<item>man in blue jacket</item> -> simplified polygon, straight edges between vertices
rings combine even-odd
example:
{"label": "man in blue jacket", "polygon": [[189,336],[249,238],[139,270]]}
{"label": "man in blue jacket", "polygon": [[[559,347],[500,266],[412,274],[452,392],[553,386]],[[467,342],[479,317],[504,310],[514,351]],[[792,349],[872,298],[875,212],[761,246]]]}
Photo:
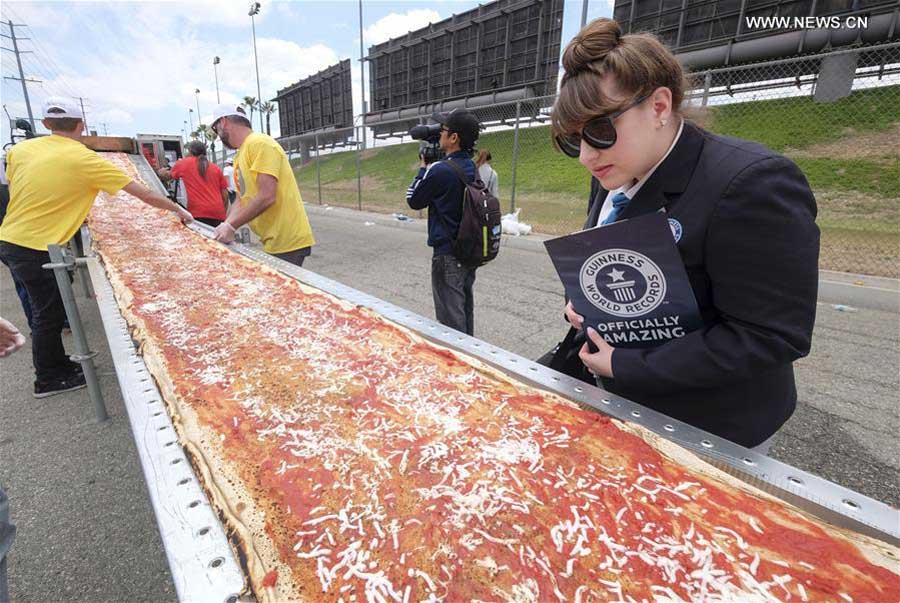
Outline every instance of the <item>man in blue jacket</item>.
{"label": "man in blue jacket", "polygon": [[407,203],[412,210],[428,209],[428,245],[433,248],[431,275],[436,318],[440,323],[470,335],[474,332],[473,301],[473,287],[476,269],[463,265],[453,255],[452,242],[456,237],[461,219],[464,188],[455,168],[447,163],[452,161],[465,175],[469,183],[476,179],[476,168],[472,158],[480,127],[478,120],[471,112],[459,108],[448,112],[434,114],[431,119],[442,125],[439,145],[446,154],[446,159],[427,165],[422,157],[419,172],[407,191]]}

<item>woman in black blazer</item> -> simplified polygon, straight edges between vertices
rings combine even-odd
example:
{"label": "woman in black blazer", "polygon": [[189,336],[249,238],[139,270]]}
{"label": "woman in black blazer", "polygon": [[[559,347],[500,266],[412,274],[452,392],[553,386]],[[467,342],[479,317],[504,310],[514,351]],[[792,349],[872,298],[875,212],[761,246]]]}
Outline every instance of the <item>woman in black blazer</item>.
{"label": "woman in black blazer", "polygon": [[[592,354],[584,344],[580,358],[608,390],[740,444],[767,452],[771,438],[795,410],[796,394],[792,362],[809,353],[816,308],[819,242],[815,200],[804,176],[793,162],[756,143],[715,135],[685,121],[679,113],[684,93],[683,72],[676,58],[650,34],[623,35],[616,21],[597,19],[582,30],[569,44],[563,56],[564,75],[551,120],[555,144],[565,153],[578,159],[595,179],[586,228],[665,209],[703,319],[703,327],[652,349],[615,349],[590,327],[586,333],[599,350]],[[565,317],[578,329],[583,320],[568,303]]]}

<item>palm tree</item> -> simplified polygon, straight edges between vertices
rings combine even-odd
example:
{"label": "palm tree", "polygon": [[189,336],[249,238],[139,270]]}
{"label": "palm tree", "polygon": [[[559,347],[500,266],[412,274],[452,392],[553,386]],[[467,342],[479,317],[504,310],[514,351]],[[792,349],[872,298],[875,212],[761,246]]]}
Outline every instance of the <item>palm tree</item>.
{"label": "palm tree", "polygon": [[271,136],[270,125],[270,119],[272,114],[277,111],[277,106],[272,101],[267,101],[261,104],[259,108],[261,112],[265,115],[266,123],[266,134]]}
{"label": "palm tree", "polygon": [[252,96],[245,96],[243,99],[243,105],[250,109],[250,113],[249,120],[252,124],[253,113],[256,108],[258,108],[258,102],[256,98]]}
{"label": "palm tree", "polygon": [[216,162],[216,153],[215,142],[218,138],[216,134],[209,125],[199,124],[195,130],[190,133],[190,137],[195,140],[203,139],[208,145],[208,147],[211,152],[213,162]]}
{"label": "palm tree", "polygon": [[204,128],[204,135],[208,143],[209,149],[211,153],[213,162],[217,162],[216,153],[216,149],[215,142],[218,138],[216,132],[209,126],[203,125],[200,127]]}

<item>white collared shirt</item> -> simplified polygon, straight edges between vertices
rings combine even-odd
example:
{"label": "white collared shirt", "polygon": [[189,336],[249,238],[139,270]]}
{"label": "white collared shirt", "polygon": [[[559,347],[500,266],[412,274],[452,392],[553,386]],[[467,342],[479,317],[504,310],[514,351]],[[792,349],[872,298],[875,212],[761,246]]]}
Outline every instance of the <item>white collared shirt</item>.
{"label": "white collared shirt", "polygon": [[602,206],[596,226],[602,224],[613,208],[611,198],[620,192],[624,192],[629,199],[633,199],[643,185],[652,175],[659,166],[670,154],[679,140],[683,130],[684,120],[682,119],[677,133],[670,146],[662,158],[636,183],[630,186],[626,185],[613,190],[609,191]]}

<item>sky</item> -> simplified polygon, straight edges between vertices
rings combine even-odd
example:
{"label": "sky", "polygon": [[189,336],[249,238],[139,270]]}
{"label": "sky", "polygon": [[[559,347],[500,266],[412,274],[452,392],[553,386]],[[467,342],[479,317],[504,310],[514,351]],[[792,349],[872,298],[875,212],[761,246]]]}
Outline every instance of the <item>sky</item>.
{"label": "sky", "polygon": [[[257,96],[249,1],[208,0],[148,2],[4,1],[0,5],[2,47],[12,49],[8,21],[12,20],[18,41],[19,50],[32,52],[21,55],[25,77],[39,81],[26,83],[38,130],[41,104],[47,96],[60,95],[83,99],[88,127],[104,135],[133,136],[137,133],[179,134],[197,123],[198,107],[201,122],[209,124],[217,99],[213,57],[218,56],[218,98],[223,102],[239,102],[246,96]],[[262,99],[272,99],[278,90],[344,59],[351,58],[355,115],[360,112],[359,17],[357,0],[263,0],[255,22]],[[480,3],[469,0],[363,0],[364,48],[472,8]],[[19,76],[14,52],[2,50],[2,105],[13,119],[27,116],[21,82],[5,78]],[[562,46],[577,32],[581,21],[582,0],[565,1]],[[588,0],[588,19],[611,15],[613,0]],[[0,138],[5,144],[11,137],[5,113],[0,120]],[[278,136],[278,114],[271,120],[272,134]]]}

